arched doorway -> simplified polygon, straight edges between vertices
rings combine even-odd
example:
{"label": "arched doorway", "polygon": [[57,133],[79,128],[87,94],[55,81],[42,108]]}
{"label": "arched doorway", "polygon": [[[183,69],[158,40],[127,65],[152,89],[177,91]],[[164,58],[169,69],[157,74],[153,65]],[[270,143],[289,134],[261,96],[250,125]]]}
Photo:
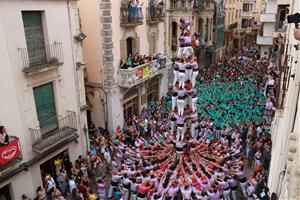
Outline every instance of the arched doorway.
{"label": "arched doorway", "polygon": [[177,49],[177,22],[174,22],[173,20],[171,27],[172,31],[171,32],[171,36],[172,40],[171,49],[172,51],[176,51]]}
{"label": "arched doorway", "polygon": [[157,101],[159,98],[159,78],[153,78],[153,79],[149,81],[147,88],[147,98],[148,102],[151,98],[155,98]]}
{"label": "arched doorway", "polygon": [[127,55],[128,58],[130,56],[128,55],[133,55],[135,53],[134,50],[134,39],[132,37],[128,37],[126,40]]}
{"label": "arched doorway", "polygon": [[138,89],[136,88],[134,88],[130,90],[124,95],[123,102],[123,106],[124,120],[127,121],[133,114],[138,115],[139,110],[138,109]]}
{"label": "arched doorway", "polygon": [[204,19],[200,18],[198,20],[198,33],[201,33],[202,37],[203,35],[203,20]]}

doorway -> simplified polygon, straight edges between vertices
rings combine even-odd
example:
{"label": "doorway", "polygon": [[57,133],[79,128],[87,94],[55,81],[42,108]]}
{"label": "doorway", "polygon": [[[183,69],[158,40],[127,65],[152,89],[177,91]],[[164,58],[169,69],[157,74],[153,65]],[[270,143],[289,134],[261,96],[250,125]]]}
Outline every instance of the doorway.
{"label": "doorway", "polygon": [[126,40],[127,53],[127,57],[131,56],[129,55],[133,56],[134,52],[133,42],[133,38],[132,37],[128,37]]}
{"label": "doorway", "polygon": [[11,185],[9,184],[7,185],[3,186],[5,187],[0,188],[0,200],[12,200],[11,191]]}
{"label": "doorway", "polygon": [[173,21],[171,26],[172,32],[171,30],[171,35],[172,41],[170,42],[172,42],[171,46],[171,50],[173,51],[177,51],[177,22],[175,22]]}

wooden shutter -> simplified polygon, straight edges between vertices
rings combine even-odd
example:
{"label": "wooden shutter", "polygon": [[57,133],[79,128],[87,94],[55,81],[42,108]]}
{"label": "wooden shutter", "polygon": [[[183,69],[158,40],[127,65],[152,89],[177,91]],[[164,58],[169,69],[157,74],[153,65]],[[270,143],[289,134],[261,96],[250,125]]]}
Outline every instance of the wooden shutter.
{"label": "wooden shutter", "polygon": [[29,60],[30,65],[32,66],[46,63],[46,55],[45,44],[43,28],[42,20],[42,16],[40,11],[22,11],[22,15],[25,34],[26,41]]}
{"label": "wooden shutter", "polygon": [[137,36],[134,41],[135,41],[135,45],[133,45],[134,47],[135,53],[139,52],[140,54],[140,38],[141,37]]}
{"label": "wooden shutter", "polygon": [[55,102],[52,83],[48,83],[50,84],[43,85],[36,88],[34,88],[34,96],[37,114],[38,119],[40,127],[41,128],[48,126],[55,128],[57,127],[57,118],[55,106]]}
{"label": "wooden shutter", "polygon": [[125,40],[120,40],[120,57],[121,59],[125,59],[127,56],[127,49]]}

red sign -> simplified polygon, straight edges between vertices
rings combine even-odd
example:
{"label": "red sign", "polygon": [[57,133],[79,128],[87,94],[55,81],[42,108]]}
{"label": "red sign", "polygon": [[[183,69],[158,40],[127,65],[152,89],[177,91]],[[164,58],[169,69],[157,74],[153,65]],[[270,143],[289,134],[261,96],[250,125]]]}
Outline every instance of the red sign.
{"label": "red sign", "polygon": [[12,142],[5,146],[0,147],[0,165],[3,165],[13,160],[19,156],[20,154],[19,139],[16,139],[12,141]]}

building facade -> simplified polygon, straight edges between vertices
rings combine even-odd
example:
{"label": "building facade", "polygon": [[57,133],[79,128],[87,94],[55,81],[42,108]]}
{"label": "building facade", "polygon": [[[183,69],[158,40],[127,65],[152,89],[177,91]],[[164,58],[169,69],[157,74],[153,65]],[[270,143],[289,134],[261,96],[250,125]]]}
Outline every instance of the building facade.
{"label": "building facade", "polygon": [[[116,0],[118,1],[102,0],[91,0],[89,1],[80,1],[79,6],[82,30],[87,36],[83,44],[84,56],[86,63],[86,89],[88,105],[88,118],[98,126],[105,127],[113,134],[118,126],[122,126],[126,120],[134,114],[138,115],[145,106],[150,98],[159,98],[168,91],[168,59],[166,57],[166,36],[165,5],[159,3],[160,1],[147,0],[142,3],[138,1]],[[138,63],[134,67],[130,66],[132,57],[137,54],[149,57],[159,54],[159,59],[153,59],[149,60],[143,64]]]}
{"label": "building facade", "polygon": [[215,6],[214,13],[214,30],[213,28],[214,36],[213,44],[214,50],[214,61],[221,58],[224,51],[225,51],[224,31],[225,25],[224,27],[225,17],[225,12],[224,8],[225,5],[223,0],[221,1],[215,1],[214,6]]}
{"label": "building facade", "polygon": [[245,37],[245,36],[241,28],[241,23],[242,5],[242,1],[240,0],[225,0],[225,48],[230,51],[234,48],[240,48],[243,43],[244,43]]}
{"label": "building facade", "polygon": [[47,173],[55,177],[55,171],[54,160],[63,155],[73,161],[87,150],[87,139],[84,132],[86,128],[85,99],[85,88],[84,88],[81,52],[81,45],[72,38],[79,33],[76,1],[54,0],[13,0],[11,1],[0,1],[0,40],[1,44],[0,53],[2,64],[0,69],[2,76],[0,80],[0,90],[3,94],[0,100],[1,111],[0,116],[1,125],[6,127],[10,141],[8,145],[0,147],[0,191],[1,199],[20,199],[23,193],[33,198],[36,194],[36,188],[43,185],[42,179]]}
{"label": "building facade", "polygon": [[261,24],[262,28],[262,29],[261,33],[257,36],[257,40],[256,43],[260,46],[261,50],[261,57],[271,58],[270,57],[272,53],[273,41],[273,34],[275,30],[276,19],[277,5],[277,1],[275,0],[269,0],[271,1],[267,1],[266,8],[261,15],[260,19],[259,20]]}
{"label": "building facade", "polygon": [[[277,199],[300,199],[300,193],[299,187],[300,179],[300,175],[299,171],[300,163],[300,147],[299,143],[300,129],[299,123],[300,119],[299,109],[300,101],[299,97],[300,89],[300,82],[299,57],[300,53],[297,47],[298,42],[294,37],[295,24],[288,24],[286,18],[288,14],[294,14],[300,11],[300,5],[299,1],[289,0],[284,1],[278,0],[276,3],[276,15],[274,38],[274,42],[271,59],[275,63],[274,67],[278,74],[277,88],[277,107],[271,130],[272,138],[272,156],[269,175],[268,185],[271,192],[276,194]],[[278,43],[278,36],[279,32],[283,40],[279,45]]]}

